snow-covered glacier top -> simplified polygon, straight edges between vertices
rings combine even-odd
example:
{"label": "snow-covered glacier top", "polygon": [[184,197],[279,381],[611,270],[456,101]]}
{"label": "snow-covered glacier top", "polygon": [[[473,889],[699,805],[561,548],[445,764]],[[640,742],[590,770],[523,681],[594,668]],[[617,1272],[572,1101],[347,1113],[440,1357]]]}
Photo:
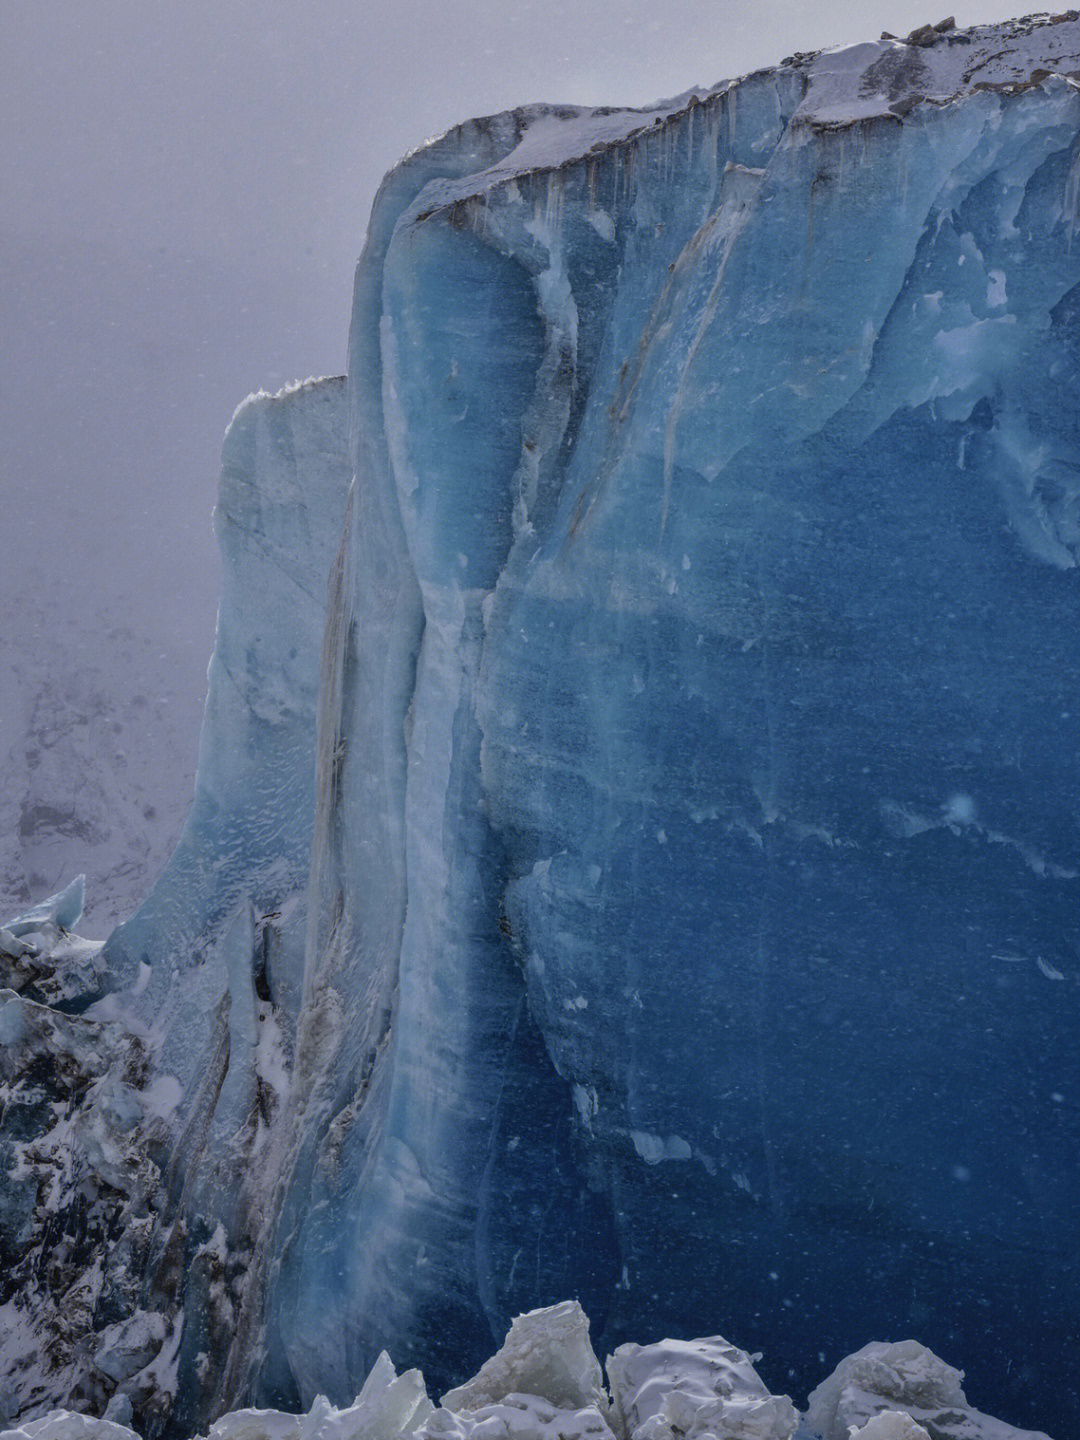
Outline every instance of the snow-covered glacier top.
{"label": "snow-covered glacier top", "polygon": [[921,27],[905,40],[894,38],[826,51],[789,62],[806,73],[809,89],[796,119],[811,123],[846,124],[881,115],[901,115],[914,103],[924,100],[937,105],[949,104],[981,90],[1011,90],[1039,83],[1053,73],[1075,81],[1080,77],[1080,12],[1070,11],[1053,15],[1039,14],[1000,24],[958,29],[947,20],[939,25]]}
{"label": "snow-covered glacier top", "polygon": [[[1080,1428],[1072,1339],[1080,1312],[1077,888],[1080,883],[1080,244],[1080,91],[1074,83],[1080,20],[1073,12],[961,32],[949,26],[808,57],[643,112],[534,107],[464,124],[407,157],[383,182],[355,278],[348,372],[241,405],[226,439],[217,519],[225,576],[195,803],[172,862],[134,917],[92,954],[63,940],[65,899],[1,937],[0,1299],[8,1413],[35,1416],[61,1403],[131,1415],[146,1434],[181,1437],[241,1403],[288,1411],[351,1403],[382,1351],[455,1394],[519,1313],[573,1297],[608,1350],[642,1335],[732,1335],[766,1353],[753,1406],[788,1431],[813,1384],[843,1361],[809,1411],[827,1433],[974,1435],[949,1358],[988,1409],[1063,1437]],[[663,1419],[639,1406],[638,1440],[690,1433],[686,1394]],[[601,1395],[573,1434],[603,1435]],[[429,1432],[464,1440],[469,1424],[443,1415]]]}
{"label": "snow-covered glacier top", "polygon": [[[783,61],[780,70],[798,76],[803,95],[792,117],[792,124],[846,126],[884,115],[899,118],[915,103],[950,104],[980,90],[1013,90],[1039,83],[1053,73],[1080,84],[1080,11],[1042,13],[998,24],[957,28],[951,20],[919,28],[908,38],[884,36],[878,41],[796,55]],[[701,103],[744,86],[747,76],[706,87],[696,87],[679,96],[646,107],[626,108],[535,105],[511,112],[520,135],[515,146],[494,164],[458,180],[432,182],[413,210],[419,213],[477,196],[529,173],[557,170],[649,134]]]}

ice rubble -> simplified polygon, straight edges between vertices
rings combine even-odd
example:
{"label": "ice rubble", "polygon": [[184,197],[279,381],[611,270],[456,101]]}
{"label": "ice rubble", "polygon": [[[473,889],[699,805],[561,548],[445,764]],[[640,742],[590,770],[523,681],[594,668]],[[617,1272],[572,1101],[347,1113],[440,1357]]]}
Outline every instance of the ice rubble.
{"label": "ice rubble", "polygon": [[519,1392],[542,1397],[550,1404],[569,1411],[597,1407],[607,1410],[602,1370],[590,1344],[588,1319],[575,1301],[516,1317],[501,1348],[466,1385],[446,1391],[441,1404],[450,1411],[472,1411],[503,1400],[508,1394]]}
{"label": "ice rubble", "polygon": [[[806,1416],[807,1426],[824,1440],[847,1440],[856,1434],[866,1440],[920,1440],[923,1433],[935,1440],[1002,1440],[1029,1435],[971,1409],[961,1388],[964,1373],[952,1368],[916,1341],[891,1344],[871,1343],[841,1362],[833,1374],[810,1394]],[[887,1418],[902,1415],[908,1420]]]}
{"label": "ice rubble", "polygon": [[627,1344],[618,1348],[606,1363],[612,1391],[615,1431],[626,1440],[703,1440],[707,1436],[722,1440],[789,1440],[799,1420],[788,1396],[772,1396],[752,1366],[761,1356],[751,1356],[718,1338],[687,1341],[666,1340],[652,1345]]}
{"label": "ice rubble", "polygon": [[4,944],[8,937],[24,937],[36,932],[45,931],[74,930],[82,915],[85,896],[85,876],[80,874],[63,889],[17,917],[7,922],[0,931]]}
{"label": "ice rubble", "polygon": [[[624,1345],[607,1359],[608,1397],[599,1363],[590,1345],[588,1319],[574,1301],[517,1316],[502,1348],[468,1384],[446,1393],[436,1409],[417,1369],[398,1376],[387,1354],[381,1354],[353,1404],[338,1410],[318,1395],[306,1415],[253,1409],[227,1413],[210,1426],[208,1440],[435,1440],[790,1440],[796,1435],[831,1440],[1047,1440],[1047,1436],[1020,1431],[970,1410],[958,1385],[962,1376],[919,1344],[870,1345],[845,1361],[812,1395],[803,1423],[788,1397],[771,1395],[753,1367],[756,1359],[720,1338]],[[0,1440],[130,1440],[132,1432],[121,1424],[60,1411],[0,1433]]]}
{"label": "ice rubble", "polygon": [[[179,1366],[196,1364],[198,1347],[184,1351],[184,1310],[174,1302],[181,1283],[198,1287],[202,1337],[231,1322],[224,1223],[232,1227],[230,1165],[242,1173],[255,1161],[287,1079],[291,989],[303,944],[315,785],[315,713],[326,586],[338,547],[350,473],[345,462],[344,383],[333,378],[251,398],[237,410],[226,440],[216,525],[225,571],[195,804],[167,874],[129,927],[126,963],[69,933],[81,910],[82,880],[7,925],[0,946],[0,1189],[0,1413],[32,1413],[50,1398],[102,1408],[111,1397],[134,1402],[144,1423],[157,1406],[173,1411]],[[188,1231],[190,1201],[214,1222]],[[188,970],[183,994],[169,987],[178,963]],[[198,1039],[213,1016],[209,1057]],[[206,1109],[194,1121],[188,1103],[199,1094]],[[208,1161],[200,1193],[199,1154]]]}
{"label": "ice rubble", "polygon": [[58,1003],[93,994],[102,986],[105,968],[100,958],[103,943],[85,940],[74,933],[83,911],[85,875],[79,875],[61,891],[0,925],[0,987],[46,1003]]}
{"label": "ice rubble", "polygon": [[[966,1360],[974,1387],[1001,1413],[1077,1430],[1080,1398],[1066,1386],[1080,1290],[1075,1176],[1080,1157],[1076,1075],[1079,712],[1080,454],[1080,20],[1071,13],[814,55],[641,112],[536,107],[465,124],[405,159],[382,186],[356,276],[348,376],[246,401],[229,428],[217,520],[226,571],[194,808],[159,884],[84,972],[58,955],[11,955],[0,1190],[5,1407],[13,1416],[76,1403],[176,1438],[237,1405],[345,1405],[381,1351],[456,1386],[521,1310],[574,1293],[610,1349],[636,1334],[732,1331],[784,1357],[801,1388],[870,1333],[917,1333]],[[502,1393],[495,1370],[481,1408],[441,1411],[448,1430],[550,1423]],[[789,1424],[791,1414],[763,1393],[746,1395],[739,1424]],[[687,1417],[650,1410],[636,1426],[658,1436]]]}
{"label": "ice rubble", "polygon": [[923,1427],[901,1412],[883,1411],[863,1426],[850,1432],[849,1440],[930,1440],[928,1433]]}

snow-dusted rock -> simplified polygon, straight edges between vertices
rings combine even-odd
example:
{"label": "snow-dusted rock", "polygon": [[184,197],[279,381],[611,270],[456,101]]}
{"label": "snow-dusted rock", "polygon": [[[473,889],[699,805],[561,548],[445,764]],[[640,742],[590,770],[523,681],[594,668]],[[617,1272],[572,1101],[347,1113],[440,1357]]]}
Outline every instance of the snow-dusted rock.
{"label": "snow-dusted rock", "polygon": [[124,1381],[148,1364],[161,1349],[166,1336],[168,1327],[164,1315],[139,1309],[125,1320],[108,1327],[101,1332],[100,1343],[94,1357],[94,1363],[97,1369],[116,1383]]}
{"label": "snow-dusted rock", "polygon": [[[876,1420],[884,1412],[900,1412],[937,1440],[1050,1440],[1044,1433],[1022,1430],[982,1414],[970,1406],[961,1387],[963,1372],[953,1368],[915,1340],[892,1343],[872,1342],[842,1361],[835,1371],[809,1395],[806,1423],[825,1440],[849,1440],[849,1434],[858,1427],[874,1423],[886,1428],[866,1431],[866,1440],[892,1440],[894,1431],[888,1425],[901,1426],[903,1421]],[[908,1440],[907,1432],[900,1428],[895,1431],[901,1440]],[[914,1440],[922,1440],[917,1427]]]}
{"label": "snow-dusted rock", "polygon": [[605,1364],[612,1395],[612,1421],[617,1433],[626,1440],[699,1440],[707,1436],[719,1440],[789,1440],[797,1428],[798,1416],[788,1396],[772,1396],[754,1368],[755,1358],[719,1337],[689,1341],[664,1340],[652,1345],[627,1344],[618,1348]]}

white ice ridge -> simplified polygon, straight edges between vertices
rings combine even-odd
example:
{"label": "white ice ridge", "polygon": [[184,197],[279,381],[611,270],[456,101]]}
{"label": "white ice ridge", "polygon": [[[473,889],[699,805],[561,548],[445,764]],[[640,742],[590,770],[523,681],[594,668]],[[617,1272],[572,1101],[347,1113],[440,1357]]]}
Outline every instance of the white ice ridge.
{"label": "white ice ridge", "polygon": [[[801,75],[805,93],[791,123],[833,129],[888,114],[901,119],[919,102],[940,106],[981,90],[1013,90],[1037,84],[1056,74],[1074,83],[1080,74],[1080,13],[1072,10],[1056,14],[1041,13],[998,24],[958,28],[950,21],[920,28],[904,38],[883,35],[880,40],[790,56],[779,67]],[[529,174],[557,170],[589,156],[632,141],[692,108],[739,86],[748,76],[693,89],[645,108],[593,108],[567,105],[526,107],[515,113],[522,126],[519,143],[494,165],[461,178],[428,184],[416,208],[419,219]]]}
{"label": "white ice ridge", "polygon": [[[589,1339],[589,1319],[575,1300],[517,1316],[501,1349],[469,1382],[444,1394],[439,1408],[429,1400],[421,1371],[414,1369],[399,1376],[388,1356],[381,1353],[354,1404],[338,1410],[319,1395],[306,1415],[253,1408],[226,1413],[210,1427],[208,1440],[454,1440],[793,1440],[1051,1440],[1043,1433],[1020,1430],[980,1414],[967,1404],[958,1372],[915,1341],[869,1345],[846,1359],[810,1396],[809,1409],[801,1418],[788,1396],[772,1395],[754,1367],[762,1356],[748,1354],[720,1337],[621,1345],[605,1363],[610,1394]],[[124,1424],[60,1410],[0,1432],[0,1440],[138,1440]]]}

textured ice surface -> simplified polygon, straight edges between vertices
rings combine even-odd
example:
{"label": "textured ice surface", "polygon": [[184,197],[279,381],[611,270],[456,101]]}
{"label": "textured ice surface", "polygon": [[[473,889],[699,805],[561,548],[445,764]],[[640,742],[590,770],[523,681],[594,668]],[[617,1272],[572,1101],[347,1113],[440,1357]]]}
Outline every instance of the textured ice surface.
{"label": "textured ice surface", "polygon": [[[847,1440],[854,1431],[868,1440],[907,1440],[909,1435],[921,1440],[919,1426],[935,1440],[1048,1440],[1041,1432],[1021,1430],[980,1413],[969,1406],[960,1385],[964,1375],[914,1340],[892,1344],[872,1343],[842,1361],[834,1373],[810,1394],[806,1422],[824,1440]],[[886,1412],[905,1415],[918,1424],[905,1429],[902,1419],[874,1419]]]}
{"label": "textured ice surface", "polygon": [[602,1369],[590,1343],[588,1318],[577,1302],[571,1301],[515,1317],[501,1349],[464,1385],[447,1391],[442,1397],[441,1406],[452,1411],[470,1411],[501,1400],[512,1392],[541,1397],[552,1405],[565,1410],[580,1410],[592,1405],[607,1409]]}
{"label": "textured ice surface", "polygon": [[863,1426],[849,1431],[850,1440],[930,1440],[929,1433],[906,1414],[896,1411],[883,1411],[871,1419]]}
{"label": "textured ice surface", "polygon": [[3,1440],[139,1440],[134,1432],[121,1424],[75,1412],[55,1411],[37,1419],[28,1421],[17,1429],[0,1431]]}
{"label": "textured ice surface", "polygon": [[[228,1412],[209,1427],[209,1440],[401,1440],[412,1434],[419,1440],[691,1440],[790,1440],[794,1435],[822,1440],[904,1440],[1046,1440],[1045,1436],[1015,1430],[967,1408],[956,1372],[913,1341],[898,1346],[872,1345],[846,1359],[814,1395],[802,1423],[788,1397],[770,1395],[748,1355],[720,1338],[625,1345],[606,1361],[611,1397],[588,1341],[588,1320],[572,1301],[516,1317],[503,1348],[468,1383],[433,1407],[418,1369],[399,1376],[386,1353],[380,1355],[353,1404],[338,1409],[318,1395],[306,1415],[259,1408]],[[132,1432],[119,1425],[59,1410],[0,1434],[0,1440],[128,1440]],[[926,1427],[912,1419],[911,1403],[921,1404]]]}
{"label": "textured ice surface", "polygon": [[80,874],[62,890],[5,923],[4,930],[16,937],[24,937],[46,927],[58,929],[74,930],[82,915],[84,902],[85,876]]}
{"label": "textured ice surface", "polygon": [[789,1397],[771,1395],[753,1367],[754,1358],[718,1337],[690,1342],[667,1340],[651,1345],[624,1344],[608,1358],[606,1367],[613,1398],[614,1427],[625,1440],[703,1440],[707,1436],[720,1440],[789,1440],[799,1420]]}
{"label": "textured ice surface", "polygon": [[[767,1352],[761,1383],[800,1394],[869,1334],[914,1333],[965,1362],[972,1391],[1009,1419],[1074,1434],[1080,1425],[1072,1346],[1080,1306],[1077,893],[1079,875],[1080,416],[1080,21],[1070,14],[813,56],[643,112],[538,107],[464,125],[406,158],[382,186],[356,276],[348,377],[248,401],[229,430],[218,524],[227,569],[193,813],[172,862],[138,913],[107,942],[99,988],[62,1001],[23,989],[10,1012],[65,1068],[21,1115],[10,1174],[34,1174],[34,1195],[5,1191],[12,1255],[46,1253],[50,1195],[78,1242],[12,1306],[17,1405],[130,1403],[138,1425],[180,1436],[235,1405],[346,1405],[382,1350],[446,1387],[473,1373],[518,1312],[574,1295],[605,1350],[639,1334],[734,1334]],[[113,1327],[157,1314],[155,1357],[120,1382]],[[95,1178],[85,1201],[58,1156]]]}

